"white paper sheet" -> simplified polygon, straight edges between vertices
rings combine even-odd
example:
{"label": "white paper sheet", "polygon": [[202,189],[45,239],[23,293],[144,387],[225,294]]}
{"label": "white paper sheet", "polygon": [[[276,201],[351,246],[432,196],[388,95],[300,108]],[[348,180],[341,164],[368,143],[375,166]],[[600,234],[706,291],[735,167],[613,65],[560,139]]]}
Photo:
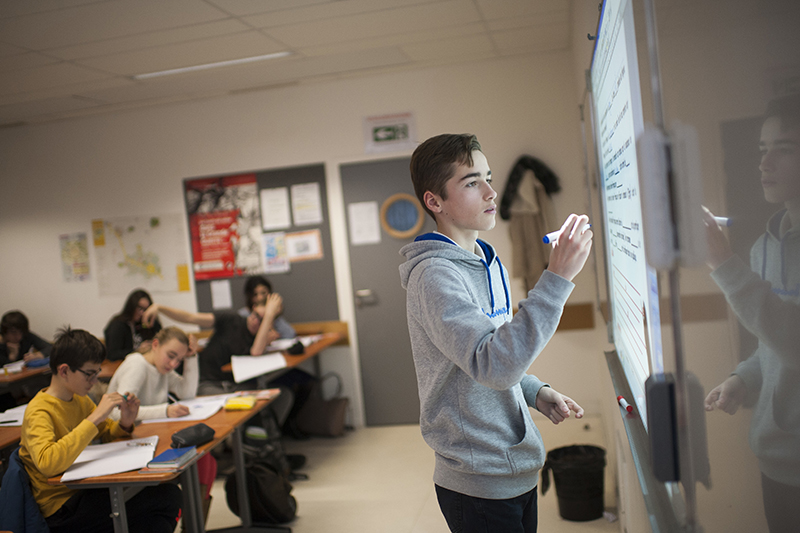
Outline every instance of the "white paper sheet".
{"label": "white paper sheet", "polygon": [[231,359],[234,381],[237,383],[243,382],[266,373],[286,367],[286,361],[282,354],[277,353],[259,356],[232,356]]}
{"label": "white paper sheet", "polygon": [[306,347],[320,339],[323,335],[309,335],[307,336],[300,336],[292,338],[278,339],[274,341],[265,348],[265,353],[280,351],[285,351],[299,341]]}
{"label": "white paper sheet", "polygon": [[225,279],[226,280],[219,280],[211,281],[210,286],[211,293],[212,307],[214,310],[223,309],[230,309],[232,306],[231,285],[229,280]]}
{"label": "white paper sheet", "polygon": [[87,446],[84,450],[62,476],[61,481],[66,482],[92,477],[119,473],[144,468],[153,457],[158,440],[158,435],[144,438],[120,441],[103,444]]}
{"label": "white paper sheet", "polygon": [[194,399],[178,402],[186,406],[190,409],[190,413],[184,417],[176,418],[162,418],[141,420],[142,424],[161,422],[188,421],[197,421],[204,420],[212,416],[223,407],[227,396],[223,397],[199,397]]}
{"label": "white paper sheet", "polygon": [[362,202],[352,203],[348,205],[349,224],[351,245],[377,244],[381,242],[381,237],[379,215],[379,208],[377,202],[368,201],[370,202]]}
{"label": "white paper sheet", "polygon": [[23,359],[18,361],[6,364],[3,367],[3,371],[9,374],[17,373],[21,372],[24,368],[25,362]]}
{"label": "white paper sheet", "polygon": [[0,414],[0,428],[7,427],[21,426],[27,404],[8,409],[4,412]]}
{"label": "white paper sheet", "polygon": [[313,182],[311,183],[291,185],[292,207],[292,212],[295,225],[299,226],[321,224],[323,221],[319,183]]}
{"label": "white paper sheet", "polygon": [[288,189],[284,187],[264,189],[260,190],[260,197],[262,220],[262,226],[264,230],[272,230],[289,228],[291,224]]}

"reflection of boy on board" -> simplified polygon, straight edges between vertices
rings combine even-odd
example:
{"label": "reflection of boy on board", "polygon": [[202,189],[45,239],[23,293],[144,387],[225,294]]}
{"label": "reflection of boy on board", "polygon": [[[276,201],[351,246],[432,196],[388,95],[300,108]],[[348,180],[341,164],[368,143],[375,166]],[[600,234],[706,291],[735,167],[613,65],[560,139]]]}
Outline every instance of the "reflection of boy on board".
{"label": "reflection of boy on board", "polygon": [[704,213],[709,243],[709,266],[714,269],[711,276],[722,290],[741,323],[758,338],[758,347],[752,356],[738,365],[730,377],[710,392],[705,401],[707,411],[719,409],[733,415],[747,398],[756,399],[750,430],[750,445],[759,461],[765,510],[771,533],[797,531],[800,526],[800,94],[772,100],[768,107],[760,138],[761,158],[761,181],[766,201],[785,207],[772,216],[765,232],[752,246],[749,266],[733,253],[727,240],[710,212]]}
{"label": "reflection of boy on board", "polygon": [[452,532],[536,532],[538,516],[536,493],[538,474],[546,458],[543,443],[527,408],[534,407],[556,424],[568,417],[571,409],[579,419],[584,410],[572,400],[525,372],[556,330],[565,303],[574,286],[570,280],[582,269],[591,248],[591,231],[582,232],[589,218],[572,214],[563,225],[546,270],[513,317],[507,275],[491,245],[478,239],[478,232],[492,229],[495,224],[496,205],[489,164],[474,135],[444,135],[428,139],[413,152],[410,171],[418,199],[437,224],[437,232],[420,236],[401,250],[408,260],[400,267],[402,282],[407,291],[407,315],[421,403],[421,431],[427,443],[435,450],[436,463],[434,477],[439,505]]}
{"label": "reflection of boy on board", "polygon": [[[19,455],[31,480],[31,489],[52,533],[83,531],[113,531],[109,493],[107,489],[71,489],[61,485],[48,485],[47,479],[65,472],[85,448],[96,438],[107,441],[131,435],[140,402],[134,394],[123,395],[119,393],[104,394],[97,407],[87,396],[100,371],[106,352],[102,343],[86,331],[66,329],[60,332],[54,344],[50,358],[51,386],[40,391],[30,402],[24,414]],[[181,505],[181,491],[175,484],[161,484],[144,489],[126,503],[130,532],[173,532]],[[114,408],[120,408],[119,422],[107,418]]]}

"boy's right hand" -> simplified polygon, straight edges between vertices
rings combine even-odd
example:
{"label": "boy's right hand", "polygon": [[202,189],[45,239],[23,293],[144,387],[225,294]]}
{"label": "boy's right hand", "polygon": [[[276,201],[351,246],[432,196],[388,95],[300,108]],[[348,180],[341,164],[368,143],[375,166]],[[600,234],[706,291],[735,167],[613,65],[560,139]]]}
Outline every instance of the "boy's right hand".
{"label": "boy's right hand", "polygon": [[562,225],[559,236],[553,248],[547,269],[552,272],[570,281],[581,271],[588,258],[592,243],[592,231],[588,229],[584,230],[589,221],[588,216],[571,214]]}
{"label": "boy's right hand", "polygon": [[114,393],[104,394],[94,410],[86,419],[98,426],[107,419],[113,409],[122,405],[126,401],[122,394],[115,392]]}
{"label": "boy's right hand", "polygon": [[265,304],[265,317],[270,316],[273,318],[277,317],[282,311],[282,297],[277,293],[273,293],[268,294]]}

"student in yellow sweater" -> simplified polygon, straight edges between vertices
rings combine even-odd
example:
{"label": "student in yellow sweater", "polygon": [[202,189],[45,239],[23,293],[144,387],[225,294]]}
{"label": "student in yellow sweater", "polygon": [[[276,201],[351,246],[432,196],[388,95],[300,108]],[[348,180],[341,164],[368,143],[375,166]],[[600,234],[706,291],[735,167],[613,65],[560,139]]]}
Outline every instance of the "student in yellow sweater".
{"label": "student in yellow sweater", "polygon": [[[107,489],[77,490],[58,485],[48,485],[47,478],[63,473],[95,438],[105,442],[131,435],[140,402],[134,394],[105,394],[97,406],[87,396],[99,373],[106,351],[102,343],[88,332],[67,328],[59,332],[50,356],[51,380],[50,386],[40,391],[29,403],[23,420],[19,455],[31,480],[31,489],[52,533],[75,531],[90,532],[113,531],[109,493]],[[173,532],[181,506],[181,491],[175,484],[163,484],[144,489],[125,504],[130,532]],[[119,421],[110,420],[109,413],[117,407],[120,411]]]}

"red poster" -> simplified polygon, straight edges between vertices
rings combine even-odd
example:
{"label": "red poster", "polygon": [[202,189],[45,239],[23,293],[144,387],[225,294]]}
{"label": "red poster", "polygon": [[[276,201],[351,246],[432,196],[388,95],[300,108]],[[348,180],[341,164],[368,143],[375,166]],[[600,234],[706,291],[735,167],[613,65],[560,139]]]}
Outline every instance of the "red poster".
{"label": "red poster", "polygon": [[209,280],[244,275],[261,269],[259,248],[253,245],[251,234],[253,228],[259,229],[260,216],[257,197],[256,178],[254,174],[188,180],[184,183],[191,235],[194,276],[196,280]]}
{"label": "red poster", "polygon": [[190,217],[192,242],[193,266],[196,280],[202,280],[233,277],[235,268],[235,257],[233,251],[232,240],[235,240],[235,225],[239,210],[223,211],[205,214],[195,214]]}

